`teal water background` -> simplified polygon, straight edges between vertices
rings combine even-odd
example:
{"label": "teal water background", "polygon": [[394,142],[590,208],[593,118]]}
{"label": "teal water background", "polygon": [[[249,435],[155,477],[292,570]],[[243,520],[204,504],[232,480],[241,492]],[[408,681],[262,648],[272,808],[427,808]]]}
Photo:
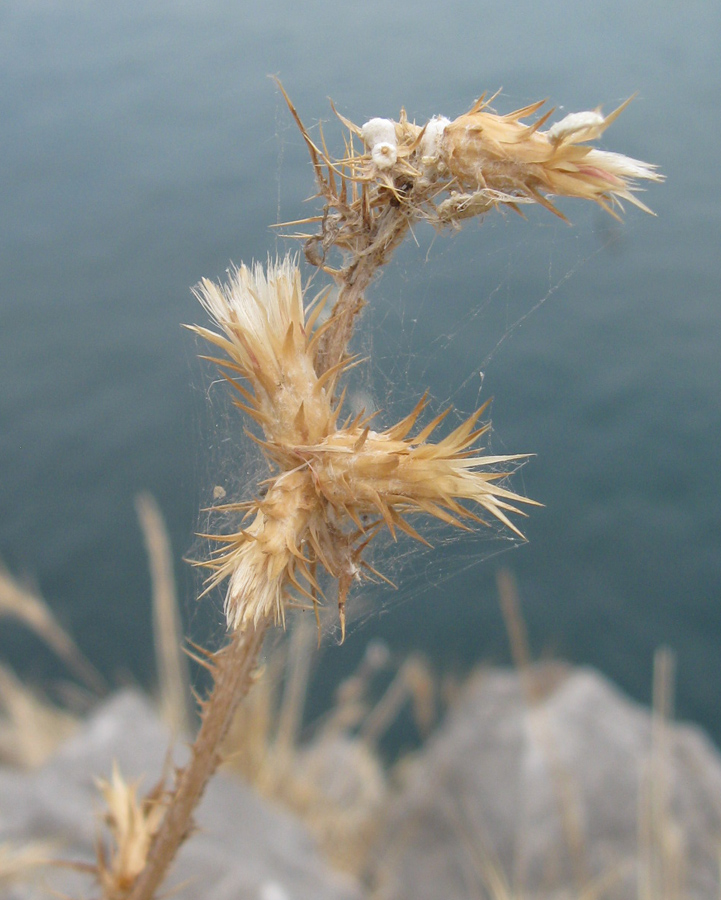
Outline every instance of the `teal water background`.
{"label": "teal water background", "polygon": [[[462,113],[482,91],[503,89],[493,104],[502,113],[546,96],[560,115],[602,104],[607,112],[636,91],[639,96],[605,136],[601,145],[659,164],[668,180],[643,196],[658,218],[629,207],[623,224],[579,203],[561,203],[572,228],[536,208],[523,220],[498,214],[451,237],[418,230],[370,293],[361,342],[372,351],[371,391],[389,416],[406,412],[427,386],[437,409],[450,402],[464,413],[493,396],[494,452],[534,452],[514,486],[543,503],[523,525],[529,543],[502,553],[504,542],[438,539],[437,553],[388,564],[401,589],[371,595],[379,614],[364,615],[343,648],[328,646],[318,672],[320,696],[355,664],[370,637],[382,636],[398,654],[420,649],[442,670],[462,670],[481,660],[506,661],[509,653],[494,586],[498,566],[510,566],[517,578],[534,650],[597,666],[638,699],[649,700],[653,651],[664,643],[677,651],[677,710],[721,739],[721,197],[718,156],[721,139],[721,6],[706,2],[466,2],[268,3],[46,0],[3,0],[0,20],[0,556],[13,572],[33,579],[92,661],[112,680],[153,681],[149,575],[132,499],[137,490],[152,490],[169,521],[185,618],[196,636],[221,627],[218,603],[197,608],[198,581],[179,557],[192,551],[199,509],[221,474],[240,483],[256,464],[233,441],[220,395],[195,357],[200,347],[179,324],[204,320],[188,288],[203,276],[222,277],[229,263],[264,258],[289,246],[267,226],[312,213],[312,172],[301,140],[269,74],[279,75],[309,126],[323,119],[331,147],[340,134],[327,99],[356,122],[406,109],[415,120]],[[0,654],[25,676],[42,683],[57,676],[53,659],[34,637],[2,622]]]}

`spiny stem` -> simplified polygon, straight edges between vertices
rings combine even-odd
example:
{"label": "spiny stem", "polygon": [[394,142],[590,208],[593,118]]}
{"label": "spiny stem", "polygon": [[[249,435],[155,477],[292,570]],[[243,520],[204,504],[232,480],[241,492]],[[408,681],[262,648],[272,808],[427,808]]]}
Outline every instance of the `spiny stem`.
{"label": "spiny stem", "polygon": [[191,830],[193,813],[220,761],[219,747],[227,732],[237,707],[252,685],[252,676],[266,631],[272,619],[264,619],[255,626],[235,631],[229,644],[216,654],[213,665],[214,685],[211,693],[203,705],[201,726],[193,746],[191,760],[179,774],[177,784],[162,822],[151,847],[146,864],[134,885],[127,900],[152,900],[179,848]]}

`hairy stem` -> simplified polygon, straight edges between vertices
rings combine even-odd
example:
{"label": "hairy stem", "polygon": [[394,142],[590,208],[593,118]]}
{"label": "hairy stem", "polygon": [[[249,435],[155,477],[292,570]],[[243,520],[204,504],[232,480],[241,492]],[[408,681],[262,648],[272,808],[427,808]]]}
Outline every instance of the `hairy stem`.
{"label": "hairy stem", "polygon": [[178,775],[177,784],[162,822],[151,847],[145,867],[136,881],[127,900],[152,900],[179,848],[191,830],[193,813],[220,761],[219,747],[226,734],[237,707],[252,685],[252,676],[265,633],[272,620],[264,619],[257,626],[235,631],[229,644],[215,655],[213,665],[214,686],[210,695],[203,704],[201,726],[193,746],[191,759]]}
{"label": "hairy stem", "polygon": [[379,227],[365,250],[356,252],[339,277],[340,287],[339,294],[332,314],[333,326],[321,336],[316,357],[316,371],[320,375],[341,361],[351,338],[357,317],[365,304],[363,294],[377,271],[388,259],[397,246],[402,242],[410,223],[408,218],[400,209],[392,207],[383,214]]}

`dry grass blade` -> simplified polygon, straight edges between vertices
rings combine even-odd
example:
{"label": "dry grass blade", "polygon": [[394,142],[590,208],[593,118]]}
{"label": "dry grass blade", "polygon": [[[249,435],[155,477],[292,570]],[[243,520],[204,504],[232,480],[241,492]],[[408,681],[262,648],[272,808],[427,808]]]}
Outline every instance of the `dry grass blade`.
{"label": "dry grass blade", "polygon": [[663,647],[656,651],[654,658],[652,730],[650,757],[642,778],[639,821],[640,872],[639,883],[639,900],[675,900],[684,893],[686,879],[684,838],[674,812],[672,800],[673,770],[673,739],[670,726],[673,710],[675,656],[669,648]]}
{"label": "dry grass blade", "polygon": [[360,730],[361,737],[371,744],[376,744],[398,716],[402,708],[408,700],[412,702],[417,725],[424,733],[428,731],[434,718],[435,710],[433,681],[426,663],[421,657],[411,656],[403,664],[382,697],[368,713]]}
{"label": "dry grass blade", "polygon": [[151,571],[155,651],[159,682],[161,711],[175,734],[186,734],[190,732],[188,701],[190,694],[190,685],[187,659],[181,648],[183,634],[178,605],[170,541],[161,512],[154,498],[148,492],[137,495],[135,502],[136,509],[143,533]]}
{"label": "dry grass blade", "polygon": [[15,618],[29,628],[47,644],[67,666],[71,672],[95,693],[104,694],[107,688],[101,675],[84,656],[68,633],[60,625],[47,604],[37,593],[21,585],[0,563],[0,615]]}
{"label": "dry grass blade", "polygon": [[5,712],[0,719],[0,760],[24,768],[35,768],[47,761],[61,743],[75,732],[79,721],[69,713],[48,703],[20,682],[10,670],[0,664],[0,704]]}
{"label": "dry grass blade", "polygon": [[307,692],[313,650],[315,643],[313,627],[304,616],[297,616],[292,634],[287,663],[287,669],[283,693],[279,709],[276,742],[283,752],[291,752],[296,745],[302,722],[304,706]]}
{"label": "dry grass blade", "polygon": [[35,842],[22,845],[16,845],[9,843],[0,843],[0,887],[4,888],[35,881],[39,874],[49,866],[53,864],[53,856],[57,849],[56,845],[46,842]]}
{"label": "dry grass blade", "polygon": [[512,660],[521,677],[527,702],[530,707],[534,706],[537,699],[534,681],[528,675],[531,662],[531,657],[526,624],[522,614],[516,580],[511,571],[505,568],[500,568],[496,575],[496,584],[502,613],[510,644]]}

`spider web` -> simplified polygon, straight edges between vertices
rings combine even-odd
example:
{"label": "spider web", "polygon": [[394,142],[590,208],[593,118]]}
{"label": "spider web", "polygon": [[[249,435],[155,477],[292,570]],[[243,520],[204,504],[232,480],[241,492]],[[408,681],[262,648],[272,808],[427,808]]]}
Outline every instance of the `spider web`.
{"label": "spider web", "polygon": [[[615,236],[601,223],[598,230],[582,226],[574,235],[565,224],[544,223],[542,210],[532,223],[501,215],[449,237],[418,228],[412,241],[407,241],[382,278],[370,290],[357,348],[370,357],[366,383],[356,386],[356,403],[378,409],[379,426],[386,427],[406,415],[426,389],[429,393],[427,419],[449,406],[452,410],[434,440],[445,435],[491,397],[485,381],[497,358],[512,346],[514,333],[528,324],[546,303],[563,293],[568,282]],[[519,545],[522,540],[498,523],[464,532],[420,516],[412,523],[433,546],[429,549],[408,538],[376,548],[373,564],[398,587],[360,585],[349,603],[350,632],[367,624],[375,615],[428,594],[444,595],[444,585],[473,582],[473,572],[487,560]],[[499,423],[484,439],[484,452],[491,454],[533,453],[533,434],[528,435],[523,446],[508,446],[503,439],[503,410],[490,407],[489,412]],[[518,493],[525,494],[523,464],[510,476],[508,485]],[[512,517],[523,532],[524,518]]]}

